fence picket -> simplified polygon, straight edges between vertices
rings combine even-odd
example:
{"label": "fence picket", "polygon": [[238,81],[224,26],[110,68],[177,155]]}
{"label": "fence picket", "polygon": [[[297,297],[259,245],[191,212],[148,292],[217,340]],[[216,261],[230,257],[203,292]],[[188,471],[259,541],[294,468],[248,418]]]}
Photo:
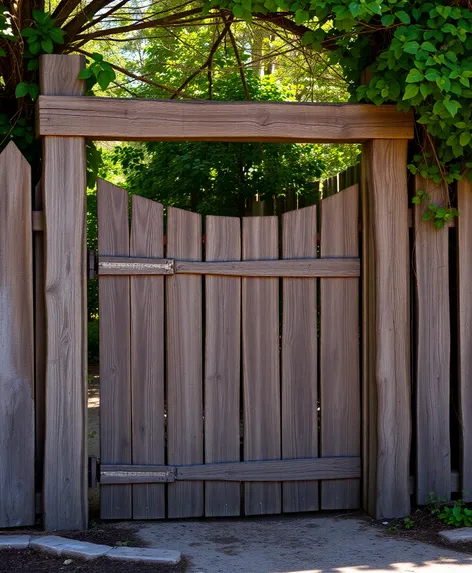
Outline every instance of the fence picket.
{"label": "fence picket", "polygon": [[[168,464],[194,464],[203,462],[202,373],[202,277],[193,275],[176,275],[166,277],[167,359],[168,444]],[[186,260],[200,261],[202,257],[202,248],[201,215],[174,208],[169,208],[167,215],[167,257]],[[168,485],[168,517],[198,517],[204,514],[203,491],[203,482],[184,482]]]}
{"label": "fence picket", "polygon": [[458,310],[459,332],[459,379],[461,434],[461,469],[460,467],[462,497],[468,502],[472,501],[472,348],[472,260],[470,255],[472,244],[472,184],[466,180],[458,182],[458,208],[460,215],[458,221],[457,239],[458,279]]}
{"label": "fence picket", "polygon": [[[279,280],[275,278],[242,278],[243,389],[244,393],[244,460],[280,459],[280,394],[279,349]],[[278,259],[278,217],[243,217],[243,260]],[[281,484],[276,482],[271,484],[249,483],[245,484],[245,510],[247,515],[281,513]]]}
{"label": "fence picket", "polygon": [[0,527],[33,526],[35,519],[34,462],[34,368],[33,313],[32,240],[31,176],[30,167],[15,145],[10,142],[0,155],[0,461]]}
{"label": "fence picket", "polygon": [[[106,464],[131,463],[131,394],[130,369],[130,277],[105,276],[100,278],[99,299],[100,327],[100,439],[101,461]],[[98,246],[100,255],[129,256],[128,192],[99,179],[97,193],[98,223]],[[132,517],[132,485],[108,485],[101,487],[100,497],[101,509],[101,517],[105,519],[128,519]]]}
{"label": "fence picket", "polygon": [[[236,277],[205,276],[206,308],[205,339],[205,463],[240,461],[240,353],[241,279]],[[206,216],[206,238],[205,243],[206,261],[241,260],[241,231],[239,218]],[[205,516],[227,516],[240,514],[240,483],[205,482]]]}
{"label": "fence picket", "polygon": [[[132,409],[132,456],[133,464],[165,464],[164,438],[165,432],[164,407],[164,277],[133,276],[131,280],[131,375]],[[162,258],[164,254],[163,241],[163,208],[160,204],[133,194],[132,201],[132,220],[130,242],[130,256]],[[152,519],[165,517],[165,485],[155,484],[133,485],[133,519]]]}
{"label": "fence picket", "polygon": [[[318,457],[317,370],[317,278],[283,278],[282,378],[282,455],[283,459]],[[282,216],[282,257],[287,258],[316,258],[317,253],[316,226],[316,205],[287,213]],[[295,482],[284,482],[283,487],[283,511],[288,512],[310,511],[318,510],[318,481]]]}
{"label": "fence picket", "polygon": [[[416,407],[417,411],[417,455],[416,459],[417,471],[417,503],[427,504],[430,492],[438,496],[449,500],[451,496],[451,472],[449,414],[450,392],[450,351],[448,229],[438,230],[423,221],[424,205],[417,205],[414,209],[415,243],[415,273],[417,284],[417,353],[416,357],[417,385]],[[416,177],[416,189],[425,189],[433,203],[443,204],[447,191],[435,183]]]}
{"label": "fence picket", "polygon": [[[320,373],[321,379],[321,456],[360,456],[360,395],[359,352],[358,335],[359,331],[358,280],[341,278],[327,279],[320,279],[321,315]],[[354,185],[321,201],[321,257],[358,257],[358,185]],[[322,481],[321,486],[321,509],[343,509],[358,508],[360,504],[360,480],[356,479]]]}

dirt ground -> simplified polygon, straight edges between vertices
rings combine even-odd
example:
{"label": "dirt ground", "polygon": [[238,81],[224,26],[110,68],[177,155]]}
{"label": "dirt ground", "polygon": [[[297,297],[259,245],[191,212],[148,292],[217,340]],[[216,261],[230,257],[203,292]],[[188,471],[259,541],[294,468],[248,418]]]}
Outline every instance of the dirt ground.
{"label": "dirt ground", "polygon": [[[59,558],[50,556],[30,550],[11,550],[5,551],[1,550],[0,555],[0,573],[15,573],[20,572],[37,573],[130,573],[131,569],[133,573],[184,573],[188,567],[188,561],[184,559],[176,566],[166,566],[162,565],[121,563],[110,560],[105,557],[92,561],[70,560],[63,557]],[[58,535],[74,539],[113,546],[146,546],[149,545],[137,536],[138,527],[121,524],[119,528],[114,525],[96,521],[91,521],[89,530],[85,532],[54,532]],[[39,524],[37,529],[20,529],[16,531],[8,530],[0,531],[0,535],[22,534],[41,535]]]}

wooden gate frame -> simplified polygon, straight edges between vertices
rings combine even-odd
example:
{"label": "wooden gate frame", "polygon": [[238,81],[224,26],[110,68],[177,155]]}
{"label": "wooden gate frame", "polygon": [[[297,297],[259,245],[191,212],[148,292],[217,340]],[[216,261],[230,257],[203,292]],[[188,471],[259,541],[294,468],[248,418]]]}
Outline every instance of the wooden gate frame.
{"label": "wooden gate frame", "polygon": [[363,463],[363,508],[378,519],[408,515],[410,508],[409,467],[411,431],[410,388],[409,252],[407,174],[407,144],[414,135],[414,115],[399,112],[391,105],[377,107],[365,104],[315,104],[248,102],[188,102],[84,97],[84,82],[76,78],[85,64],[83,56],[41,55],[40,73],[41,89],[37,112],[37,133],[43,140],[43,169],[46,313],[46,413],[44,475],[44,524],[46,529],[85,529],[88,522],[86,396],[87,383],[86,228],[86,140],[234,141],[309,143],[363,143],[362,181],[363,263],[362,267]]}

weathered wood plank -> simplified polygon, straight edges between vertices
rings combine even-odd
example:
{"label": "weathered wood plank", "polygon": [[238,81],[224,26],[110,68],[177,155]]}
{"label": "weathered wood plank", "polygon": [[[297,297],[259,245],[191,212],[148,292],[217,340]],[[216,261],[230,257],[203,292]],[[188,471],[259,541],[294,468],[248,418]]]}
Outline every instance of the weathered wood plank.
{"label": "weathered wood plank", "polygon": [[367,472],[368,488],[365,492],[365,510],[380,519],[408,515],[410,510],[409,475],[410,442],[411,438],[410,382],[409,259],[407,170],[407,141],[370,141],[363,149],[364,167],[363,180],[367,186],[363,191],[364,209],[363,229],[367,239],[364,264],[367,268],[364,277],[368,298],[364,300],[364,372],[366,377],[364,384],[368,412],[365,456],[369,458]]}
{"label": "weathered wood plank", "polygon": [[41,97],[38,103],[38,134],[42,136],[52,135],[79,136],[100,140],[223,141],[295,142],[303,143],[315,142],[361,142],[371,139],[414,139],[413,114],[398,112],[394,106],[387,105],[379,106],[360,104],[323,104],[259,102],[199,102],[159,100],[63,97]]}
{"label": "weathered wood plank", "polygon": [[[126,277],[101,277],[99,284],[99,297],[100,373],[100,455],[103,463],[131,463],[132,459],[130,335],[130,279]],[[99,179],[97,189],[98,233],[98,248],[100,254],[125,256],[129,254],[128,192],[105,181]],[[100,492],[101,518],[106,519],[128,519],[132,517],[132,486],[104,486]]]}
{"label": "weathered wood plank", "polygon": [[245,481],[276,482],[284,481],[299,482],[303,483],[312,480],[322,480],[359,478],[361,474],[361,462],[359,457],[335,457],[331,458],[317,458],[255,461],[249,462],[218,463],[201,465],[179,466],[145,466],[101,465],[100,481],[102,484],[109,483],[160,483],[164,481],[172,482],[176,480],[197,480],[234,482]]}
{"label": "weathered wood plank", "polygon": [[[166,338],[167,350],[168,463],[173,464],[197,464],[203,462],[202,359],[202,278],[198,276],[168,276],[166,280],[166,306],[167,328]],[[167,257],[201,261],[202,255],[201,215],[169,207],[167,215]],[[204,514],[203,492],[203,483],[181,483],[168,485],[168,517],[196,517]]]}
{"label": "weathered wood plank", "polygon": [[[320,279],[321,311],[320,371],[321,381],[321,456],[360,456],[360,420],[359,341],[359,287],[357,279]],[[355,185],[326,199],[321,202],[321,232],[320,251],[322,257],[356,257],[358,253],[358,203],[359,187]],[[342,481],[321,482],[321,509],[354,509],[360,507],[360,480],[346,480]]]}
{"label": "weathered wood plank", "polygon": [[[70,138],[46,137],[43,142],[43,182],[44,204],[46,319],[47,327],[45,456],[44,461],[44,526],[46,530],[83,529],[87,527],[88,515],[87,464],[87,346],[86,225],[86,156],[84,139],[79,137]],[[78,95],[84,93],[85,83],[77,77],[84,64],[82,56],[41,55],[40,73],[41,93]]]}
{"label": "weathered wood plank", "polygon": [[359,259],[351,259],[283,260],[272,261],[266,260],[217,263],[195,263],[184,261],[175,261],[176,273],[188,273],[217,274],[233,276],[274,277],[317,277],[360,276],[360,264]]}
{"label": "weathered wood plank", "polygon": [[[280,459],[281,455],[280,384],[279,345],[279,281],[275,278],[243,278],[242,283],[242,339],[244,410],[244,460]],[[278,217],[243,217],[243,260],[278,258]],[[281,487],[280,483],[268,484],[249,483],[245,485],[245,511],[247,515],[277,513],[281,512]]]}
{"label": "weathered wood plank", "polygon": [[99,257],[99,275],[157,275],[180,274],[199,274],[229,276],[278,277],[351,277],[360,276],[360,262],[358,258],[325,259],[279,260],[209,262],[175,261],[171,259],[160,259],[129,257]]}
{"label": "weathered wood plank", "polygon": [[173,259],[168,259],[145,257],[113,257],[101,256],[98,260],[98,274],[105,276],[158,276],[162,275],[175,274],[174,263]]}
{"label": "weathered wood plank", "polygon": [[[133,464],[165,464],[164,377],[164,277],[131,277],[131,352],[132,456]],[[132,200],[132,217],[130,247],[130,255],[144,257],[163,257],[163,208],[161,204],[133,195]],[[133,486],[133,519],[151,519],[165,517],[165,486],[160,485]]]}
{"label": "weathered wood plank", "polygon": [[[233,277],[212,277],[205,278],[206,309],[205,332],[205,459],[206,463],[240,461],[240,365],[241,279]],[[205,261],[228,260],[238,260],[241,256],[241,224],[239,218],[206,216]],[[205,483],[205,516],[227,516],[240,514],[240,484],[216,483]]]}
{"label": "weathered wood plank", "polygon": [[[282,360],[282,458],[318,457],[317,327],[317,290],[316,279],[286,278],[282,282],[283,300]],[[302,209],[285,213],[282,217],[282,257],[287,258],[316,258],[317,253],[316,226],[316,205]],[[283,512],[315,511],[319,508],[318,482],[308,481],[295,484],[283,483]]]}
{"label": "weathered wood plank", "polygon": [[[449,305],[449,241],[447,229],[438,230],[430,223],[421,220],[426,206],[420,205],[414,207],[415,243],[415,274],[417,289],[417,349],[416,353],[417,391],[416,403],[417,437],[417,481],[417,503],[427,504],[431,491],[441,498],[450,499],[451,491],[450,431],[449,424],[450,382],[450,328]],[[447,197],[447,191],[441,186],[418,177],[415,182],[417,190],[424,189],[435,204],[443,204]]]}
{"label": "weathered wood plank", "polygon": [[31,206],[31,168],[14,143],[10,142],[0,155],[0,460],[0,527],[12,527],[34,525],[35,518],[34,438],[35,434],[34,391],[33,295]]}
{"label": "weathered wood plank", "polygon": [[458,181],[458,208],[460,215],[458,220],[457,243],[458,285],[459,359],[459,377],[461,433],[461,466],[460,470],[461,484],[460,489],[464,499],[468,502],[472,501],[472,260],[470,255],[472,247],[472,185],[468,180]]}

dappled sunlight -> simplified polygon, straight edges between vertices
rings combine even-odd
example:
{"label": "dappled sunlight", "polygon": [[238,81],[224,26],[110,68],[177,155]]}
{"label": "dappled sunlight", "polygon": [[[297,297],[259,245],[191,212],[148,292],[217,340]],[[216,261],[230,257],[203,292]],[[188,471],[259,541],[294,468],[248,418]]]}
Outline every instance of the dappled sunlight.
{"label": "dappled sunlight", "polygon": [[367,565],[349,565],[338,567],[325,567],[309,569],[280,569],[272,570],[267,573],[354,573],[358,572],[381,573],[454,573],[472,567],[472,557],[464,555],[461,559],[446,557],[439,557],[433,560],[421,562],[400,562],[380,564],[375,562],[378,558],[373,558],[374,563]]}

